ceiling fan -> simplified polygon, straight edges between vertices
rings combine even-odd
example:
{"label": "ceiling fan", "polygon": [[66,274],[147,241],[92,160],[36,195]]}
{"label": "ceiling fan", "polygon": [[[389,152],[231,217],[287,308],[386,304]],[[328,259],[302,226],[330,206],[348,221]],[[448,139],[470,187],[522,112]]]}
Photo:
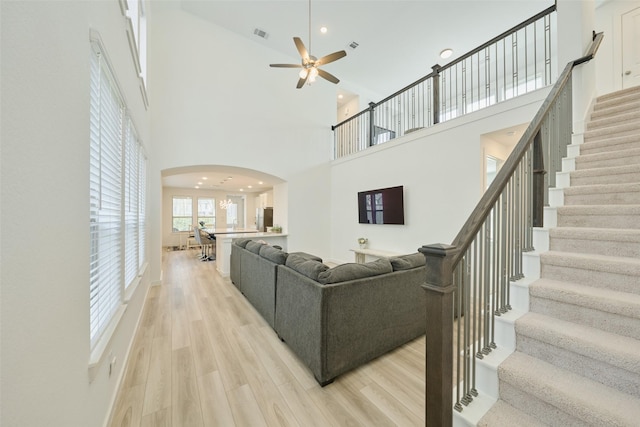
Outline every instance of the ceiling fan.
{"label": "ceiling fan", "polygon": [[[333,75],[319,68],[321,66],[335,61],[347,55],[344,50],[338,51],[322,57],[318,59],[314,56],[310,55],[303,42],[299,37],[293,37],[295,45],[301,57],[301,64],[270,64],[271,67],[282,68],[301,68],[299,75],[299,79],[296,88],[301,89],[306,82],[312,83],[318,75],[319,76],[335,84],[340,80]],[[309,0],[309,48],[311,48],[311,0]]]}

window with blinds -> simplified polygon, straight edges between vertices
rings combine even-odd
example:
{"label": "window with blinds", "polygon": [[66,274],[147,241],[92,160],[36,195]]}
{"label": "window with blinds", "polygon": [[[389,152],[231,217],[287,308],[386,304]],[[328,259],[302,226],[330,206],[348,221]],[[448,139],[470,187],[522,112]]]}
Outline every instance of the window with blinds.
{"label": "window with blinds", "polygon": [[124,101],[100,43],[94,40],[91,44],[90,61],[90,181],[89,185],[90,203],[90,340],[92,350],[108,327],[123,300],[124,290],[136,280],[145,259],[145,235],[146,159],[132,121],[128,115]]}

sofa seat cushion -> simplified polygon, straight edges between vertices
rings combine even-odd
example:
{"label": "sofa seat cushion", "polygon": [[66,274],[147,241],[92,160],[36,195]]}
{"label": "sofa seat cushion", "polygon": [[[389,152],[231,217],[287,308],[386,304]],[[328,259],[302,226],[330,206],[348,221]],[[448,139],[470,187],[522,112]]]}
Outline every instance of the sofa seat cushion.
{"label": "sofa seat cushion", "polygon": [[419,267],[425,266],[426,264],[425,256],[421,252],[417,252],[411,254],[388,258],[393,268],[393,271],[406,270]]}
{"label": "sofa seat cushion", "polygon": [[326,265],[316,260],[308,259],[300,254],[290,253],[286,259],[286,266],[307,277],[317,282],[319,274],[329,269],[330,268]]}
{"label": "sofa seat cushion", "polygon": [[342,282],[381,275],[383,274],[390,273],[393,271],[390,261],[384,257],[375,261],[360,264],[358,263],[352,263],[342,264],[325,271],[318,275],[318,281],[323,284],[329,284]]}
{"label": "sofa seat cushion", "polygon": [[279,264],[285,264],[288,254],[285,252],[272,246],[266,244],[262,244],[259,250],[259,255],[264,258],[274,263]]}
{"label": "sofa seat cushion", "polygon": [[260,242],[251,240],[253,241],[248,241],[245,248],[251,252],[256,253],[254,254],[259,254],[261,247],[265,244]]}

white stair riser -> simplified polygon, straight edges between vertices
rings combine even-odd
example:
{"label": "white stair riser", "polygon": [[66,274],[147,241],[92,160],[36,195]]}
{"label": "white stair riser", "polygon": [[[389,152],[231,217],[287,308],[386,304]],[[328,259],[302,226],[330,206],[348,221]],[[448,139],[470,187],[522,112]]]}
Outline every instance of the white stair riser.
{"label": "white stair riser", "polygon": [[549,250],[549,228],[539,228],[537,227],[533,229],[533,242],[535,250],[539,253],[543,253]]}
{"label": "white stair riser", "polygon": [[564,192],[562,188],[550,188],[549,191],[549,196],[548,200],[549,202],[549,206],[554,207],[564,206]]}

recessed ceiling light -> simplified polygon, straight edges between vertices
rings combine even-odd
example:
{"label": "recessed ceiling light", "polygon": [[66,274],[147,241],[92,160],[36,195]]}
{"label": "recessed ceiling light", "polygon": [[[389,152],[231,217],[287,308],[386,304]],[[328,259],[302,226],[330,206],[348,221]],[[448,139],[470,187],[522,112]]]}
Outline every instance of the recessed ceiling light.
{"label": "recessed ceiling light", "polygon": [[234,179],[230,176],[226,179],[229,180]]}
{"label": "recessed ceiling light", "polygon": [[442,59],[446,59],[450,57],[453,53],[453,50],[450,48],[446,48],[440,52],[440,56]]}
{"label": "recessed ceiling light", "polygon": [[240,191],[243,192],[245,190],[241,188]]}
{"label": "recessed ceiling light", "polygon": [[201,188],[199,186],[195,186],[196,190],[197,189]]}
{"label": "recessed ceiling light", "polygon": [[343,95],[342,94],[338,94],[338,99],[343,99]]}
{"label": "recessed ceiling light", "polygon": [[198,185],[202,185],[203,183],[202,182],[198,182]]}
{"label": "recessed ceiling light", "polygon": [[258,184],[261,185],[264,183],[261,181],[259,181]]}
{"label": "recessed ceiling light", "polygon": [[250,189],[253,187],[250,185],[248,185],[248,188]]}
{"label": "recessed ceiling light", "polygon": [[322,26],[320,29],[320,32],[323,34],[327,33],[327,28],[326,26]]}
{"label": "recessed ceiling light", "polygon": [[202,177],[203,180],[207,180],[209,178],[207,177]]}

